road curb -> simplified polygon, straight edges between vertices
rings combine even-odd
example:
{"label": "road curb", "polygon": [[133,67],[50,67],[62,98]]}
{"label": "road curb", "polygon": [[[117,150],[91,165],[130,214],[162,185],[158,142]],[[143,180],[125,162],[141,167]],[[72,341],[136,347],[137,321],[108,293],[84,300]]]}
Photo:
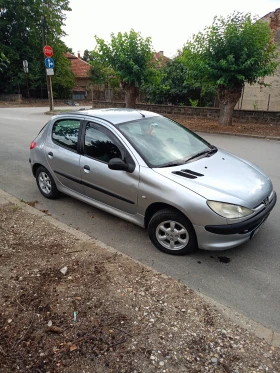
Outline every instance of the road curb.
{"label": "road curb", "polygon": [[[26,212],[46,221],[58,228],[72,235],[83,242],[92,243],[112,253],[116,253],[125,257],[163,277],[164,278],[171,278],[170,276],[163,274],[148,266],[113,248],[114,247],[109,246],[98,240],[92,238],[86,234],[79,231],[40,211],[35,208],[28,205],[24,202],[9,194],[1,189],[0,190],[0,205],[12,203],[19,207]],[[225,306],[209,297],[199,292],[195,291],[195,293],[220,312],[224,318],[245,329],[257,337],[265,340],[266,342],[274,347],[280,348],[280,333],[276,332],[230,308]]]}

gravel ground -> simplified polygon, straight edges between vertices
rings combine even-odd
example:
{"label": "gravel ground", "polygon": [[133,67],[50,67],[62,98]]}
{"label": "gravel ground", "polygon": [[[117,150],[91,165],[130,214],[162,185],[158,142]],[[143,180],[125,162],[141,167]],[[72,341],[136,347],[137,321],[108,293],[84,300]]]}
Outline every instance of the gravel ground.
{"label": "gravel ground", "polygon": [[70,234],[55,227],[41,218],[26,212],[14,204],[0,204],[0,304],[2,304],[0,316],[0,372],[68,373],[148,373],[152,372],[173,373],[219,372],[234,373],[280,372],[280,351],[241,328],[224,319],[221,314],[190,289],[179,282],[155,272],[118,253],[114,254],[95,244],[80,241]]}

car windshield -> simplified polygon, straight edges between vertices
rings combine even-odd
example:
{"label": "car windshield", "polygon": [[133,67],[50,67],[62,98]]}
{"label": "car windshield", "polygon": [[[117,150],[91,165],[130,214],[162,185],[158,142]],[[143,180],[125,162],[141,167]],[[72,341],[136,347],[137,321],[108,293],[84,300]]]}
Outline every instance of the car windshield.
{"label": "car windshield", "polygon": [[150,167],[164,167],[183,164],[196,155],[205,152],[210,151],[213,147],[207,142],[183,126],[167,118],[159,116],[157,116],[150,118],[145,118],[135,121],[122,123],[118,125],[119,129],[132,144],[135,148],[146,161]]}

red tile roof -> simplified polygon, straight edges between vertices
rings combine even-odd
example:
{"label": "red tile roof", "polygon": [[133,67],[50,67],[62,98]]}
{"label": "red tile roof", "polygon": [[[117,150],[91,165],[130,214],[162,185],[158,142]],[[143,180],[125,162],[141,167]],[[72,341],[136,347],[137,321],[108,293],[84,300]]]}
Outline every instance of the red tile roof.
{"label": "red tile roof", "polygon": [[86,89],[83,88],[79,86],[74,86],[72,90],[74,92],[86,92]]}
{"label": "red tile roof", "polygon": [[157,67],[161,67],[166,65],[167,61],[171,61],[169,60],[171,59],[163,55],[163,54],[162,50],[161,52],[155,52],[153,56],[153,58],[155,62]]}
{"label": "red tile roof", "polygon": [[88,78],[90,75],[91,65],[90,65],[86,62],[72,54],[68,52],[66,54],[65,52],[65,57],[67,57],[71,64],[72,70],[76,78]]}

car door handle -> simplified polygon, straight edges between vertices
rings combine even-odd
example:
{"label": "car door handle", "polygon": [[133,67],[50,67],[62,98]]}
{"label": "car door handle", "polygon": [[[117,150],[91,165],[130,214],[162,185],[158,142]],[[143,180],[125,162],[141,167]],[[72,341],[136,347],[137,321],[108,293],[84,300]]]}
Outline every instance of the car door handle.
{"label": "car door handle", "polygon": [[53,157],[53,153],[52,152],[48,152],[48,157],[51,158]]}
{"label": "car door handle", "polygon": [[85,173],[89,173],[90,171],[90,167],[87,165],[84,166],[84,171]]}

